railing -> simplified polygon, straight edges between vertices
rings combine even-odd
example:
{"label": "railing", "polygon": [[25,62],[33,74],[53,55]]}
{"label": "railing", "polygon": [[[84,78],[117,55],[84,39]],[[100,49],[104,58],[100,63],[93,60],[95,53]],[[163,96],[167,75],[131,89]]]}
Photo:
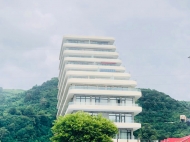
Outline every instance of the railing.
{"label": "railing", "polygon": [[115,64],[104,64],[97,62],[91,62],[85,63],[81,61],[82,62],[76,62],[72,61],[74,62],[69,61],[65,63],[68,64],[72,64],[85,65],[95,65],[104,66],[120,66],[120,64],[118,65],[117,63]]}
{"label": "railing", "polygon": [[115,123],[139,123],[134,120],[130,120],[120,121],[116,121],[108,118],[109,120]]}
{"label": "railing", "polygon": [[74,78],[78,79],[76,78],[87,79],[104,79],[117,80],[130,80],[126,78],[109,77],[102,77],[88,76],[68,76],[68,79]]}
{"label": "railing", "polygon": [[138,104],[133,104],[119,103],[115,103],[109,102],[105,103],[97,102],[69,102],[69,105],[77,104],[82,105],[100,105],[113,106],[138,106]]}
{"label": "railing", "polygon": [[80,48],[76,49],[70,48],[65,48],[65,50],[73,50],[86,51],[93,51],[106,52],[116,52],[112,50],[103,50],[93,49],[93,50],[86,48],[87,49],[82,48],[78,49]]}
{"label": "railing", "polygon": [[106,87],[92,86],[70,86],[69,90],[70,89],[81,89],[96,90],[111,90],[126,91],[137,91],[141,92],[141,90],[137,88],[132,88],[118,87],[108,87],[104,86]]}
{"label": "railing", "polygon": [[91,44],[104,45],[110,45],[109,42],[104,41],[106,42],[102,41],[98,41],[84,40],[66,40],[65,43],[71,43],[84,44]]}
{"label": "railing", "polygon": [[77,56],[71,55],[66,55],[65,57],[64,55],[64,59],[66,57],[73,57],[86,58],[95,58],[108,59],[115,59],[117,58],[110,57],[96,56],[79,56],[75,55]]}

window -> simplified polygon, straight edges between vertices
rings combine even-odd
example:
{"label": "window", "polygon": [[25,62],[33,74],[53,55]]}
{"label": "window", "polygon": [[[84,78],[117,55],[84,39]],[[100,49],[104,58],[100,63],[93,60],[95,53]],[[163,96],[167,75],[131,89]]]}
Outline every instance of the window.
{"label": "window", "polygon": [[105,90],[105,86],[98,86],[98,90]]}
{"label": "window", "polygon": [[76,102],[87,103],[91,102],[90,101],[90,96],[77,96],[76,98]]}
{"label": "window", "polygon": [[131,130],[124,129],[120,129],[119,131],[120,139],[131,139]]}
{"label": "window", "polygon": [[125,122],[130,123],[132,122],[132,114],[124,114],[125,120]]}
{"label": "window", "polygon": [[133,98],[126,98],[126,105],[132,105],[133,103]]}
{"label": "window", "polygon": [[66,41],[69,43],[89,43],[89,41],[87,40],[72,40],[70,39]]}
{"label": "window", "polygon": [[114,122],[115,122],[115,114],[109,114],[109,119]]}
{"label": "window", "polygon": [[110,103],[114,105],[117,104],[121,103],[120,102],[120,98],[111,97],[110,99]]}
{"label": "window", "polygon": [[104,45],[108,45],[109,42],[103,41],[90,41],[90,44],[97,44]]}
{"label": "window", "polygon": [[121,122],[126,122],[125,114],[121,114],[121,120],[120,118]]}
{"label": "window", "polygon": [[104,104],[108,104],[108,98],[104,97],[101,97],[100,100],[101,103]]}
{"label": "window", "polygon": [[100,69],[100,72],[115,72],[115,70],[113,69]]}
{"label": "window", "polygon": [[97,88],[97,86],[88,86],[88,89],[92,89],[96,90]]}
{"label": "window", "polygon": [[114,122],[120,122],[127,123],[131,123],[132,121],[132,114],[120,113],[111,113],[113,114],[109,114],[109,119]]}
{"label": "window", "polygon": [[92,103],[99,104],[100,102],[100,97],[92,97]]}

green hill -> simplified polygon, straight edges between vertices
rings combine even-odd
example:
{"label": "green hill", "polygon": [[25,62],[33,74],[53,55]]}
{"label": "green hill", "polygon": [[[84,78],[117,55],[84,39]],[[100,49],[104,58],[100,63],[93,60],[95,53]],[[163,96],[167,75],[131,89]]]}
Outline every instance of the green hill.
{"label": "green hill", "polygon": [[[20,90],[4,90],[0,89],[0,140],[3,142],[48,142],[52,134],[50,129],[52,126],[52,122],[56,119],[57,91],[58,78],[52,78],[51,80],[44,83],[40,86],[35,86],[31,89],[26,91]],[[143,107],[143,111],[135,117],[135,120],[142,123],[143,129],[147,125],[156,131],[156,135],[158,139],[162,139],[168,137],[179,137],[184,136],[190,134],[190,127],[185,123],[181,123],[179,120],[179,115],[184,114],[190,118],[189,112],[190,108],[189,102],[184,102],[178,101],[162,93],[155,90],[146,89],[142,89],[142,97],[138,100],[138,104]],[[136,136],[143,131],[138,130],[135,133]]]}
{"label": "green hill", "polygon": [[52,134],[50,128],[52,127],[52,123],[55,118],[56,114],[57,96],[57,89],[58,79],[54,78],[44,83],[40,86],[35,86],[31,89],[27,91],[17,90],[2,90],[0,93],[0,140],[3,142],[48,142]]}
{"label": "green hill", "polygon": [[[188,102],[184,102],[178,101],[163,93],[155,90],[145,89],[141,89],[142,93],[142,97],[137,102],[143,109],[141,113],[135,117],[135,118],[137,122],[141,122],[143,126],[149,124],[151,128],[156,130],[157,134],[157,138],[161,140],[162,139],[169,137],[184,137],[182,136],[190,135],[190,127],[185,123],[181,123],[179,117],[179,116],[183,114],[190,118],[190,109],[189,104]],[[137,133],[140,131],[136,131],[136,135],[137,137]]]}

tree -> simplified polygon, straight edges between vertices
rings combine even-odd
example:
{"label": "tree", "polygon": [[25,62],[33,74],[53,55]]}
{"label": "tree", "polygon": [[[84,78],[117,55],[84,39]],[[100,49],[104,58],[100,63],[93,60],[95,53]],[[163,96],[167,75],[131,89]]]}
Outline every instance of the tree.
{"label": "tree", "polygon": [[30,106],[28,106],[25,110],[24,108],[23,115],[30,116],[34,115],[34,111],[32,107]]}
{"label": "tree", "polygon": [[152,129],[150,124],[143,124],[142,128],[139,130],[138,136],[141,140],[142,142],[143,140],[147,142],[151,142],[152,140],[156,140],[157,138],[157,133],[155,129]]}
{"label": "tree", "polygon": [[53,142],[61,142],[65,141],[70,142],[112,142],[112,137],[113,137],[117,134],[118,130],[116,126],[109,120],[105,118],[100,115],[95,116],[91,116],[90,114],[83,112],[76,112],[76,113],[65,115],[64,117],[62,116],[58,117],[58,119],[54,121],[54,125],[52,128],[53,136],[49,139]]}
{"label": "tree", "polygon": [[17,112],[16,108],[10,108],[8,112],[12,115],[15,115]]}
{"label": "tree", "polygon": [[0,130],[0,141],[4,136],[9,134],[9,132],[5,127],[1,127]]}

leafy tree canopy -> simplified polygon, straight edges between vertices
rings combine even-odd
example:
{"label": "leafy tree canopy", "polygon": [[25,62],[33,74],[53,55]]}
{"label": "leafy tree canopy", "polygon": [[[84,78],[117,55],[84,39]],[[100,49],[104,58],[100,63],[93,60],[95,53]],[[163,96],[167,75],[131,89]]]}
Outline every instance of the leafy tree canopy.
{"label": "leafy tree canopy", "polygon": [[150,124],[143,124],[141,128],[142,129],[137,130],[136,133],[138,133],[138,136],[141,140],[141,142],[151,142],[153,140],[157,140],[157,137],[158,135],[156,130],[152,128]]}
{"label": "leafy tree canopy", "polygon": [[114,137],[117,133],[118,131],[116,126],[109,120],[105,118],[100,115],[95,116],[91,116],[90,114],[83,112],[76,112],[76,113],[65,115],[63,118],[62,116],[58,118],[55,122],[53,128],[52,126],[52,131],[54,134],[54,135],[51,139],[52,142],[61,142],[65,141],[70,142],[112,142],[112,137]]}

